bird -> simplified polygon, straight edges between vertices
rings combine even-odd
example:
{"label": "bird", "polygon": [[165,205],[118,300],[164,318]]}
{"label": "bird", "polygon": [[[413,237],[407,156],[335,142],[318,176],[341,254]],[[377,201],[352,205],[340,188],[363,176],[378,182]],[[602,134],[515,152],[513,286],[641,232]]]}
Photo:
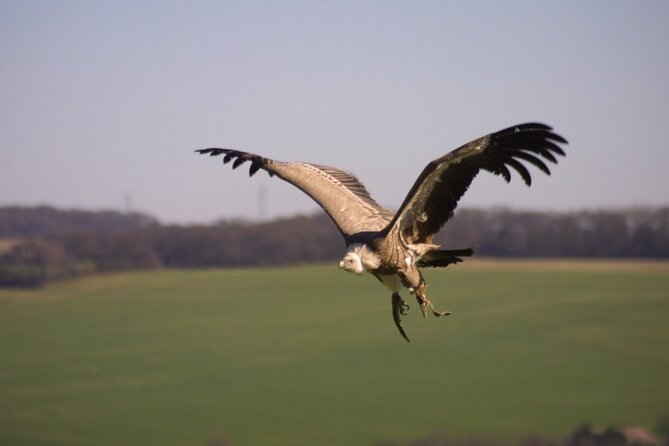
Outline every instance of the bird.
{"label": "bird", "polygon": [[417,178],[396,212],[379,205],[356,176],[345,170],[313,163],[276,161],[253,153],[227,148],[209,148],[196,150],[200,155],[221,156],[224,164],[231,162],[233,169],[250,162],[249,177],[262,170],[295,186],[312,198],[331,218],[345,240],[346,250],[338,268],[356,275],[370,274],[390,290],[392,315],[395,326],[406,341],[410,342],[402,323],[402,316],[406,316],[409,308],[400,293],[408,291],[415,298],[425,318],[429,312],[438,317],[449,315],[449,311],[437,311],[427,295],[427,285],[420,269],[426,267],[446,267],[474,254],[474,248],[445,249],[434,243],[434,237],[453,216],[458,203],[480,171],[486,171],[502,177],[508,184],[514,171],[528,187],[533,181],[528,167],[533,167],[548,175],[552,174],[546,162],[557,164],[559,156],[566,156],[562,146],[568,144],[567,140],[553,131],[552,127],[541,123],[533,122],[516,125],[478,138],[428,163]]}

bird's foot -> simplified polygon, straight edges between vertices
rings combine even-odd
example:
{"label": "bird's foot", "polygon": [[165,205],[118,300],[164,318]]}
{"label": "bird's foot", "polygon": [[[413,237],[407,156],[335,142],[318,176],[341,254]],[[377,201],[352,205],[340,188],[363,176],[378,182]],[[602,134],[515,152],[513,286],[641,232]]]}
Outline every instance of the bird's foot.
{"label": "bird's foot", "polygon": [[448,311],[437,311],[434,307],[430,300],[424,295],[417,295],[416,298],[420,306],[423,316],[427,318],[427,314],[428,306],[432,313],[435,317],[446,316],[452,314]]}
{"label": "bird's foot", "polygon": [[392,308],[393,318],[394,322],[400,333],[407,342],[411,342],[410,341],[403,328],[401,321],[401,317],[407,314],[409,307],[404,301],[398,293],[393,293],[392,298]]}

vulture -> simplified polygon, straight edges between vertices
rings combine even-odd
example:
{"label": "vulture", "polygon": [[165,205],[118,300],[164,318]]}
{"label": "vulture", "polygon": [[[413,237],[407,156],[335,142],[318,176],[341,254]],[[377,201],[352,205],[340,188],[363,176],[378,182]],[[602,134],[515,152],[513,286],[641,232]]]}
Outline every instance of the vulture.
{"label": "vulture", "polygon": [[232,162],[233,170],[246,162],[250,163],[249,176],[263,170],[297,187],[318,203],[334,222],[344,239],[347,249],[339,265],[342,270],[358,275],[370,273],[391,291],[392,314],[395,325],[404,339],[409,342],[401,320],[409,308],[400,295],[400,290],[405,289],[415,297],[424,317],[430,312],[435,316],[444,316],[451,313],[436,310],[426,293],[427,285],[420,271],[421,267],[445,267],[462,261],[462,257],[473,255],[474,249],[443,249],[432,241],[434,236],[452,216],[459,201],[481,169],[500,176],[509,183],[514,170],[528,187],[531,183],[530,166],[550,175],[547,162],[557,163],[557,157],[566,155],[559,144],[568,144],[565,139],[552,131],[552,127],[539,123],[525,123],[498,131],[472,141],[427,164],[414,183],[397,211],[393,212],[379,205],[355,175],[337,168],[302,162],[282,162],[244,151],[222,148],[199,149],[195,152],[212,156],[222,155],[224,163]]}

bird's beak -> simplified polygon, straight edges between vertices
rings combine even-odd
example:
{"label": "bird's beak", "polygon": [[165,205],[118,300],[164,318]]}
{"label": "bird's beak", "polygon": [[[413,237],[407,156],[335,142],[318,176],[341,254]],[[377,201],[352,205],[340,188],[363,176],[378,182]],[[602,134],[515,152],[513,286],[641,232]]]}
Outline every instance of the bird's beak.
{"label": "bird's beak", "polygon": [[344,262],[343,260],[339,262],[339,268],[342,269],[344,268]]}

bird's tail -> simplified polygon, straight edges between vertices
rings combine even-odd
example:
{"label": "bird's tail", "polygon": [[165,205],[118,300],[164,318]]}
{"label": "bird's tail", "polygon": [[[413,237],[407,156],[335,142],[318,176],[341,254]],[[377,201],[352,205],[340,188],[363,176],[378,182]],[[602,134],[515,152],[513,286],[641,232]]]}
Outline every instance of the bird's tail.
{"label": "bird's tail", "polygon": [[418,267],[445,267],[451,264],[455,264],[463,261],[462,257],[472,256],[474,253],[474,248],[466,248],[468,249],[448,250],[431,250],[424,254],[417,263]]}

